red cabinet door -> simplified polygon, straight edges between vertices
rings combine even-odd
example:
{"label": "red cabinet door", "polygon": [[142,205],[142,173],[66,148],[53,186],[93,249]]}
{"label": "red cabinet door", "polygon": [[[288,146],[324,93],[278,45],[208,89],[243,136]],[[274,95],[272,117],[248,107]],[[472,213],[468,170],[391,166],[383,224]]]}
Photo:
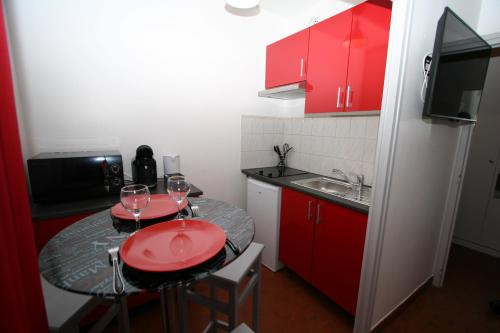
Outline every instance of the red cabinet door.
{"label": "red cabinet door", "polygon": [[311,272],[312,254],[313,248],[315,211],[316,199],[301,193],[283,187],[282,196],[280,232],[279,258],[285,265],[294,271],[306,280],[310,282],[311,278]]}
{"label": "red cabinet door", "polygon": [[305,114],[314,113],[321,113],[340,112],[344,110],[344,102],[347,72],[348,67],[349,51],[352,17],[352,10],[348,10],[323,21],[315,25],[310,28],[310,35],[305,110]]}
{"label": "red cabinet door", "polygon": [[367,111],[380,110],[382,98],[388,42],[391,13],[391,2],[387,0],[371,0],[357,6],[352,9],[353,14],[347,80],[346,111]]}
{"label": "red cabinet door", "polygon": [[270,88],[274,87],[298,82],[306,80],[306,69],[308,54],[309,32],[308,28],[267,46],[266,53],[266,73],[265,84],[266,88]]}
{"label": "red cabinet door", "polygon": [[353,315],[355,315],[361,269],[367,221],[368,216],[338,205],[318,200],[318,206],[319,218],[316,225],[312,275],[312,284]]}

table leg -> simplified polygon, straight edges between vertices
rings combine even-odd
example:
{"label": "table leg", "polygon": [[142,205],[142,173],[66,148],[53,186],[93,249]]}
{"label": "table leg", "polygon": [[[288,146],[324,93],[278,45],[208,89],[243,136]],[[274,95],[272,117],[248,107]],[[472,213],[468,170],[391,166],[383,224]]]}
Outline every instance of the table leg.
{"label": "table leg", "polygon": [[169,331],[168,323],[169,319],[168,316],[167,297],[167,291],[163,288],[160,292],[161,311],[161,315],[163,331],[164,333],[168,333]]}
{"label": "table leg", "polygon": [[170,288],[167,290],[163,289],[160,293],[161,305],[162,318],[163,330],[164,333],[172,333],[177,332],[177,320],[176,313],[177,315],[176,302],[176,288]]}
{"label": "table leg", "polygon": [[118,307],[117,322],[118,320],[118,331],[121,333],[129,333],[130,331],[130,324],[129,320],[127,303],[126,298],[125,296],[117,296],[115,300]]}

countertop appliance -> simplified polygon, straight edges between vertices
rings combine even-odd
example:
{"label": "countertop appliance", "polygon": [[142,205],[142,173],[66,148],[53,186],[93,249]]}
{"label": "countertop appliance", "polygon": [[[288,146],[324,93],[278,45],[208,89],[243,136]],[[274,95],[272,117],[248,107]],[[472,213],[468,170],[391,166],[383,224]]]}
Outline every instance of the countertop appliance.
{"label": "countertop appliance", "polygon": [[177,154],[168,154],[164,156],[163,157],[164,177],[168,178],[169,174],[170,175],[180,174],[180,156]]}
{"label": "countertop appliance", "polygon": [[64,152],[42,153],[35,156],[27,161],[29,177],[33,202],[59,202],[76,199],[88,199],[100,196],[119,193],[124,181],[122,157],[118,151],[89,151],[87,152]]}
{"label": "countertop appliance", "polygon": [[424,84],[428,79],[425,102],[423,112],[423,117],[436,117],[473,122],[477,121],[477,116],[491,53],[491,46],[451,10],[447,6],[438,23],[431,63],[429,73],[425,72]]}
{"label": "countertop appliance", "polygon": [[157,183],[157,171],[156,162],[153,157],[153,151],[151,147],[147,145],[140,145],[136,150],[136,155],[132,162],[132,171],[133,179],[134,183],[147,185],[150,189],[156,187]]}
{"label": "countertop appliance", "polygon": [[263,264],[274,272],[283,267],[283,264],[278,260],[279,246],[279,233],[280,217],[281,195],[281,187],[271,185],[251,178],[247,178],[247,212],[253,218],[255,225],[255,241],[264,245],[262,260]]}
{"label": "countertop appliance", "polygon": [[308,172],[300,170],[287,167],[282,168],[280,167],[266,167],[264,168],[256,168],[254,172],[256,174],[270,178],[275,178],[291,176],[303,174],[305,174]]}

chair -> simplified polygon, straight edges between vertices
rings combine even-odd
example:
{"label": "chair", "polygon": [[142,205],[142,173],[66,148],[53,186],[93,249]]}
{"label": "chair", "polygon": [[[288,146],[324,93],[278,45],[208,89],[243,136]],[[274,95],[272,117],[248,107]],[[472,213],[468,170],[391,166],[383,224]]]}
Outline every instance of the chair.
{"label": "chair", "polygon": [[240,325],[234,330],[230,333],[255,333],[244,323],[243,323]]}
{"label": "chair", "polygon": [[[259,305],[261,273],[261,257],[264,245],[256,243],[251,243],[247,249],[233,262],[220,270],[214,273],[204,281],[208,283],[210,291],[210,297],[206,297],[197,293],[189,286],[185,286],[179,289],[179,293],[178,297],[179,301],[180,328],[182,333],[187,332],[188,320],[187,302],[192,301],[210,308],[210,321],[204,332],[214,331],[218,328],[229,332],[234,331],[238,322],[238,308],[247,299],[251,292],[253,293],[252,308],[252,329],[256,332],[258,331],[259,317]],[[216,299],[216,293],[219,288],[227,291],[229,296],[228,303],[223,302]],[[218,311],[228,316],[228,322],[217,320],[216,315]],[[243,325],[236,330],[237,333],[249,332],[247,326]],[[245,276],[248,276],[249,280],[241,291],[239,290]]]}
{"label": "chair", "polygon": [[90,328],[89,333],[94,333],[101,332],[111,321],[115,316],[119,315],[119,326],[123,327],[124,332],[128,332],[128,320],[126,300],[125,297],[121,297],[115,301],[99,297],[83,295],[69,292],[53,286],[41,276],[42,286],[49,328],[50,333],[70,333],[79,332],[79,322],[94,309],[97,305],[105,303],[111,303],[112,305],[100,319]]}

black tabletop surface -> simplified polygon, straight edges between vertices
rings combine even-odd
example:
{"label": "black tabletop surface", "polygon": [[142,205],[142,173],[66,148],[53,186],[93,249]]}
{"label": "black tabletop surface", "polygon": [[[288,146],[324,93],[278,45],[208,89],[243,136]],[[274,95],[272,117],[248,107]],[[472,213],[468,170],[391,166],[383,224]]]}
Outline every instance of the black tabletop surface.
{"label": "black tabletop surface", "polygon": [[[79,293],[102,296],[114,296],[112,287],[113,271],[112,266],[109,261],[107,250],[112,247],[121,245],[133,229],[133,221],[120,221],[112,219],[109,208],[83,219],[71,225],[60,232],[49,241],[42,250],[39,256],[40,271],[46,280],[57,287]],[[120,263],[125,280],[126,287],[124,294],[130,294],[142,291],[156,291],[205,278],[211,273],[230,263],[236,256],[227,245],[215,257],[200,265],[185,270],[169,273],[150,273],[139,271]],[[239,245],[242,250],[246,249],[253,239],[255,231],[253,220],[244,210],[220,201],[198,198],[190,198],[191,204],[199,206],[199,215],[196,219],[206,220],[219,226],[226,231],[227,237]],[[146,221],[141,221],[143,227],[147,226]]]}
{"label": "black tabletop surface", "polygon": [[[105,196],[88,199],[58,202],[59,203],[32,203],[32,218],[34,221],[65,217],[82,213],[95,212],[103,210],[111,207],[120,201],[119,195],[113,195],[109,196]],[[166,193],[165,182],[163,179],[158,179],[157,186],[149,191],[153,194],[162,193]],[[191,183],[191,191],[189,195],[191,197],[198,197],[203,195],[203,191]]]}

